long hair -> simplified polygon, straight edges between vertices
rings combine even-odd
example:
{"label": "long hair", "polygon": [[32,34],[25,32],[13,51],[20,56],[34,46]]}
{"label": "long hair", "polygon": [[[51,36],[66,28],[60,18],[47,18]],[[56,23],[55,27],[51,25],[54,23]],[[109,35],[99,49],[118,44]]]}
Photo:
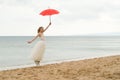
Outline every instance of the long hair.
{"label": "long hair", "polygon": [[39,33],[41,30],[42,29],[44,28],[42,26],[38,28],[37,32]]}

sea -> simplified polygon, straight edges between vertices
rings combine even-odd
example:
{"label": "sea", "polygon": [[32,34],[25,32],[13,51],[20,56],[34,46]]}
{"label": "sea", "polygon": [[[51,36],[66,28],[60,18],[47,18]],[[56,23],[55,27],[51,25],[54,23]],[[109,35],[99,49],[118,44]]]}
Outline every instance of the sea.
{"label": "sea", "polygon": [[[107,56],[120,55],[120,36],[46,36],[46,49],[43,58],[41,62],[41,65],[43,65],[62,62],[68,61],[81,60],[93,58],[103,57]],[[35,66],[34,62],[30,57],[32,49],[37,42],[37,41],[41,40],[39,38],[34,41],[33,43],[29,44],[28,45],[27,41],[32,39],[34,37],[32,36],[0,36],[0,70],[11,69],[18,68],[22,67]]]}

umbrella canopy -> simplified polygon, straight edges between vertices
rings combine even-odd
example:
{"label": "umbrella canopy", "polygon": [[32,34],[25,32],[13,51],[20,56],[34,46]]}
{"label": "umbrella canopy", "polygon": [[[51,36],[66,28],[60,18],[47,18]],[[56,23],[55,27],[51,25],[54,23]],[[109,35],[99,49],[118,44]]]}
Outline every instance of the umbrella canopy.
{"label": "umbrella canopy", "polygon": [[47,15],[50,16],[56,14],[58,14],[60,12],[54,9],[45,9],[47,10],[43,10],[40,14],[40,15],[47,16]]}
{"label": "umbrella canopy", "polygon": [[54,9],[45,9],[47,10],[43,10],[40,14],[40,15],[45,16],[49,16],[50,21],[51,23],[51,15],[58,14],[60,12]]}

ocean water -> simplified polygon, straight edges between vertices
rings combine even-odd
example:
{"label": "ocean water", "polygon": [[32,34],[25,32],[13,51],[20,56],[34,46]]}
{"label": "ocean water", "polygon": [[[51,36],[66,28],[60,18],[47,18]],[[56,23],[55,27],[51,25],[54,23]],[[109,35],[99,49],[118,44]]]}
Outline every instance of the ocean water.
{"label": "ocean water", "polygon": [[[53,63],[65,61],[74,60],[78,60],[91,58],[107,56],[116,55],[120,55],[120,36],[47,36],[46,39],[46,50],[44,54],[43,59],[41,62],[41,64]],[[33,44],[28,44],[27,41],[32,39],[34,37],[32,36],[1,36],[0,39],[0,69],[2,69],[8,67],[18,66],[25,65],[34,65],[34,62],[30,59],[31,51],[34,46],[39,39],[39,38],[32,43]]]}

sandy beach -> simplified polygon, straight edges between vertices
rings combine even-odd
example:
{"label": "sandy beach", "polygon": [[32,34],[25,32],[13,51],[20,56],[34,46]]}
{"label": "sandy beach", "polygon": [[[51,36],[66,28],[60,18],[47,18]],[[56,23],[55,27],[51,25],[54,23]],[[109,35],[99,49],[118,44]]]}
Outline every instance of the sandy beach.
{"label": "sandy beach", "polygon": [[117,56],[110,56],[97,58],[81,60],[79,61],[74,61],[58,63],[54,64],[50,64],[42,66],[38,66],[23,68],[8,70],[0,71],[0,80],[120,80],[120,55],[115,55]]}

